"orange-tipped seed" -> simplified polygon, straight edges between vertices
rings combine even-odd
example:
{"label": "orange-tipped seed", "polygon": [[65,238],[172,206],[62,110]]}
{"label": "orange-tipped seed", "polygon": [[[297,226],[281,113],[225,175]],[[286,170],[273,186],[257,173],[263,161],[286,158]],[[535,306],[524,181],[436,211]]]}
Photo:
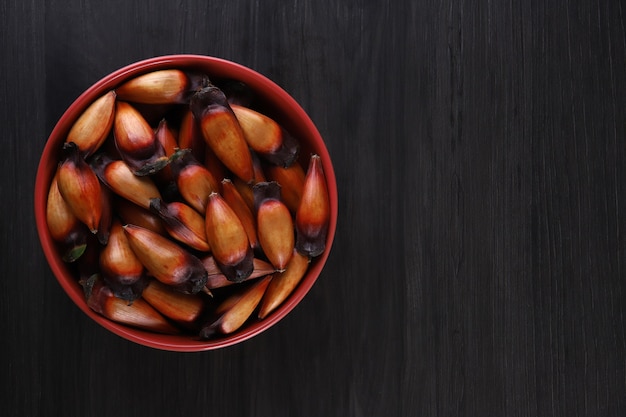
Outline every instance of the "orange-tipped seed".
{"label": "orange-tipped seed", "polygon": [[300,204],[297,211],[295,220],[296,232],[296,248],[302,253],[310,257],[314,257],[319,255],[325,250],[326,240],[330,217],[330,204],[327,184],[322,165],[321,159],[319,155],[313,154],[311,156],[306,176]]}
{"label": "orange-tipped seed", "polygon": [[235,212],[226,202],[220,194],[214,192],[209,196],[205,218],[207,240],[217,264],[228,279],[235,282],[240,282],[249,277],[253,270],[253,252],[245,229],[241,221]]}
{"label": "orange-tipped seed", "polygon": [[202,135],[198,122],[190,109],[187,109],[183,115],[180,125],[178,137],[178,147],[181,149],[190,149],[195,159],[200,162],[204,162],[205,160],[206,144]]}
{"label": "orange-tipped seed", "polygon": [[122,285],[131,285],[138,281],[142,276],[144,272],[144,267],[131,248],[123,228],[119,220],[115,220],[112,225],[108,243],[100,252],[99,263],[103,278],[107,281]]}
{"label": "orange-tipped seed", "polygon": [[73,262],[84,254],[87,244],[87,237],[89,232],[85,225],[75,216],[59,192],[57,184],[58,171],[53,178],[48,195],[46,210],[46,217],[48,228],[53,239],[61,244],[63,252],[62,259],[66,262]]}
{"label": "orange-tipped seed", "polygon": [[99,149],[109,135],[112,127],[115,115],[115,107],[116,95],[114,91],[110,91],[97,99],[83,112],[72,126],[65,141],[76,143],[82,155],[85,159]]}
{"label": "orange-tipped seed", "polygon": [[137,76],[134,78],[125,82],[116,89],[117,94],[120,100],[149,104],[172,104],[185,103],[188,99],[190,94],[206,82],[206,77],[194,74],[189,74],[177,69],[166,69],[151,72]]}
{"label": "orange-tipped seed", "polygon": [[252,182],[254,178],[254,170],[251,155],[241,127],[235,115],[229,105],[222,91],[218,88],[211,85],[195,93],[191,98],[190,107],[200,124],[202,134],[207,144],[228,169],[245,182]]}
{"label": "orange-tipped seed", "polygon": [[92,164],[99,178],[116,194],[134,203],[147,210],[149,210],[151,198],[161,198],[161,195],[157,187],[149,176],[139,176],[135,175],[124,161],[120,160],[112,160],[102,155],[97,155]]}
{"label": "orange-tipped seed", "polygon": [[227,203],[235,212],[241,221],[246,231],[250,244],[253,249],[257,248],[258,244],[256,221],[254,214],[235,186],[230,179],[222,179],[222,196]]}
{"label": "orange-tipped seed", "polygon": [[253,188],[255,198],[256,214],[257,232],[260,245],[264,253],[275,268],[280,271],[284,270],[292,255],[295,243],[294,228],[293,220],[290,212],[286,205],[280,200],[280,185],[275,182],[264,182],[255,184]]}
{"label": "orange-tipped seed", "polygon": [[307,271],[310,260],[308,256],[300,254],[295,248],[294,252],[284,271],[280,272],[274,274],[270,283],[266,291],[260,306],[258,316],[261,320],[265,318],[286,300],[288,296],[292,293]]}
{"label": "orange-tipped seed", "polygon": [[70,208],[73,214],[90,229],[93,234],[97,233],[102,213],[102,195],[100,181],[92,169],[83,159],[76,144],[70,142],[64,144],[63,148],[66,155],[64,159],[59,166],[58,171],[57,184],[61,195]]}
{"label": "orange-tipped seed", "polygon": [[200,332],[200,337],[206,339],[218,334],[230,334],[237,330],[249,319],[261,300],[272,277],[268,276],[254,283],[239,293],[233,295],[224,301],[216,310],[218,314],[221,314],[215,321],[211,322],[203,327]]}
{"label": "orange-tipped seed", "polygon": [[183,243],[190,247],[199,251],[206,252],[211,250],[206,238],[206,231],[204,218],[195,210],[191,207],[181,202],[176,202],[166,203],[158,198],[151,200],[151,210],[160,217],[169,235],[178,241]]}
{"label": "orange-tipped seed", "polygon": [[234,104],[230,105],[240,124],[246,140],[249,146],[262,157],[273,164],[286,167],[291,165],[297,158],[299,151],[299,144],[275,121],[269,117],[250,108]]}
{"label": "orange-tipped seed", "polygon": [[202,297],[198,294],[184,294],[157,280],[151,280],[142,292],[142,298],[163,315],[179,323],[189,325],[198,319],[204,308],[205,303]]}
{"label": "orange-tipped seed", "polygon": [[291,212],[295,215],[301,199],[305,178],[305,174],[304,170],[299,162],[296,161],[287,168],[268,164],[265,168],[269,180],[278,182],[281,186],[281,200],[287,205]]}
{"label": "orange-tipped seed", "polygon": [[116,107],[114,126],[114,137],[116,146],[121,156],[135,175],[143,176],[156,173],[165,167],[170,162],[160,141],[158,141],[152,128],[140,112],[131,105],[129,103],[118,101]]}
{"label": "orange-tipped seed", "polygon": [[205,213],[207,203],[210,193],[218,191],[218,184],[209,170],[204,165],[200,164],[190,152],[185,152],[181,157],[172,162],[171,167],[178,191],[186,202],[200,213]]}
{"label": "orange-tipped seed", "polygon": [[[157,126],[155,133],[155,138],[156,140],[164,150],[165,155],[171,162],[171,160],[178,149],[178,143],[170,126],[166,119],[162,119]],[[156,173],[157,182],[160,183],[165,184],[173,188],[175,187],[175,183],[170,165],[168,164]]]}
{"label": "orange-tipped seed", "polygon": [[[208,272],[208,278],[206,286],[209,289],[221,288],[235,284],[234,282],[227,279],[217,265],[213,256],[209,255],[201,259],[201,260]],[[276,272],[275,268],[269,263],[258,258],[253,258],[253,271],[249,277],[245,281],[261,277]]]}
{"label": "orange-tipped seed", "polygon": [[150,274],[163,283],[174,287],[178,290],[185,293],[197,293],[203,289],[207,280],[207,272],[200,260],[172,241],[147,229],[128,224],[124,226],[130,245],[136,255]]}
{"label": "orange-tipped seed", "polygon": [[94,311],[111,320],[118,323],[147,330],[154,332],[166,334],[176,334],[181,332],[171,324],[158,312],[145,301],[139,298],[130,303],[114,295],[112,290],[96,275],[92,277],[88,283],[83,283],[88,306]]}

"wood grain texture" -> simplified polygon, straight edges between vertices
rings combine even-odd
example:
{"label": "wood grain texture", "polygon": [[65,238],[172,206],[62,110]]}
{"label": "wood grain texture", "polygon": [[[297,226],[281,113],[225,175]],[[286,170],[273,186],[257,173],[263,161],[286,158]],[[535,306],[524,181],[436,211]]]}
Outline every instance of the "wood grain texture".
{"label": "wood grain texture", "polygon": [[[4,162],[0,164],[1,228],[0,331],[3,335],[0,407],[4,416],[64,415],[69,416],[193,415],[282,416],[621,416],[626,414],[626,217],[626,29],[625,11],[620,1],[415,1],[375,2],[229,1],[46,1],[38,3],[9,0],[0,5],[0,73],[3,79],[0,118],[4,127]],[[32,190],[40,152],[57,119],[85,88],[113,70],[140,59],[171,53],[197,53],[217,56],[245,64],[275,80],[304,106],[327,142],[337,176],[340,197],[337,235],[326,269],[307,297],[288,317],[262,335],[229,349],[195,354],[168,353],[134,345],[93,324],[63,293],[45,262],[34,225]]]}

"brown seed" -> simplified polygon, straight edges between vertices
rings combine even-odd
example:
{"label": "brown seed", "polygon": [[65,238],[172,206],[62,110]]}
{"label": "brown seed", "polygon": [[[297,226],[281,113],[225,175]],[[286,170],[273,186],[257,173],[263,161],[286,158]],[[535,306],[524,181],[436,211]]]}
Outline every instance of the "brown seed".
{"label": "brown seed", "polygon": [[117,94],[120,100],[150,104],[170,104],[185,103],[188,99],[189,94],[205,82],[205,77],[200,76],[193,74],[189,74],[177,69],[166,69],[151,72],[141,75],[127,81],[116,89]]}
{"label": "brown seed", "polygon": [[179,323],[190,324],[197,320],[204,309],[204,300],[200,295],[194,294],[184,294],[157,280],[151,280],[147,286],[142,290],[142,298],[163,315]]}
{"label": "brown seed", "polygon": [[284,271],[275,273],[266,291],[260,306],[258,317],[261,319],[265,318],[287,299],[288,296],[292,293],[307,271],[310,260],[307,255],[302,255],[294,249],[294,252]]}
{"label": "brown seed", "polygon": [[292,164],[297,157],[299,150],[298,143],[290,137],[286,131],[277,123],[272,119],[263,114],[249,108],[232,103],[231,107],[237,118],[240,124],[246,140],[249,146],[262,157],[274,164],[282,166],[288,166]]}
{"label": "brown seed", "polygon": [[104,284],[101,279],[94,276],[95,282],[88,284],[85,292],[88,306],[94,311],[115,322],[159,333],[170,334],[176,334],[181,332],[173,326],[158,312],[145,301],[139,297],[131,303],[115,296],[109,287]]}
{"label": "brown seed", "polygon": [[185,201],[192,207],[200,213],[205,213],[208,199],[210,194],[218,190],[218,184],[208,169],[197,161],[191,153],[187,152],[171,163],[173,175],[176,182],[178,191]]}
{"label": "brown seed", "polygon": [[142,176],[156,173],[165,167],[170,162],[161,143],[157,140],[153,130],[141,113],[128,103],[124,102],[118,101],[116,105],[116,110],[114,124],[114,137],[116,146],[119,153],[134,174]]}
{"label": "brown seed", "polygon": [[251,317],[253,312],[258,305],[271,279],[271,275],[261,279],[245,289],[243,292],[235,294],[224,301],[216,310],[216,314],[221,314],[218,319],[206,325],[200,330],[200,338],[211,338],[215,333],[230,334],[237,330]]}
{"label": "brown seed", "polygon": [[64,151],[66,155],[64,159],[59,166],[58,171],[57,183],[59,191],[64,200],[70,208],[73,214],[90,229],[92,233],[96,234],[102,213],[102,195],[100,181],[89,165],[84,160],[80,154],[77,146],[72,142],[64,144]]}
{"label": "brown seed", "polygon": [[138,281],[142,276],[144,272],[144,267],[131,248],[123,228],[119,220],[115,220],[112,225],[108,243],[103,248],[100,253],[99,262],[100,268],[104,279],[122,285],[130,285]]}
{"label": "brown seed", "polygon": [[102,168],[101,177],[105,184],[109,186],[114,193],[130,201],[147,210],[150,210],[150,200],[154,198],[161,198],[161,193],[150,177],[146,176],[142,177],[135,175],[124,161],[117,160],[107,162]]}
{"label": "brown seed", "polygon": [[229,105],[223,93],[216,86],[209,86],[199,91],[192,96],[190,105],[195,117],[199,121],[202,134],[207,144],[226,167],[245,182],[252,182],[254,178],[254,169],[250,152],[241,127],[235,115]]}
{"label": "brown seed", "polygon": [[239,282],[249,277],[253,270],[253,252],[245,228],[235,212],[218,193],[212,193],[209,197],[206,211],[205,220],[207,240],[217,264],[229,280]]}
{"label": "brown seed", "polygon": [[59,192],[57,184],[58,171],[53,178],[48,195],[46,210],[46,219],[49,231],[53,239],[62,245],[63,259],[66,262],[73,262],[83,255],[87,244],[87,237],[89,232],[85,225],[75,216]]}
{"label": "brown seed", "polygon": [[280,199],[280,185],[275,182],[263,182],[254,185],[253,190],[255,198],[256,214],[257,232],[260,245],[264,253],[275,268],[280,271],[284,270],[293,252],[295,241],[293,220],[288,208]]}
{"label": "brown seed", "polygon": [[46,214],[48,227],[52,237],[59,242],[65,241],[68,235],[72,233],[78,226],[81,222],[73,213],[61,195],[57,185],[58,170],[52,180],[49,190],[47,202],[47,209]]}
{"label": "brown seed", "polygon": [[[227,279],[215,262],[214,258],[210,255],[201,259],[201,260],[208,272],[208,278],[206,286],[209,289],[221,288],[235,284],[234,282]],[[275,268],[267,262],[258,258],[253,258],[253,271],[251,274],[245,281],[271,274],[276,272]]]}
{"label": "brown seed", "polygon": [[189,108],[183,115],[180,125],[178,137],[178,147],[181,149],[190,149],[195,159],[200,162],[205,162],[205,154],[206,144],[202,135],[198,122]]}
{"label": "brown seed", "polygon": [[274,120],[266,116],[247,107],[231,104],[231,107],[239,122],[244,133],[244,136],[250,147],[257,152],[263,154],[275,152],[280,148],[282,141],[281,128]]}
{"label": "brown seed", "polygon": [[258,244],[256,221],[254,214],[235,186],[230,179],[224,179],[222,182],[222,196],[229,206],[235,211],[246,231],[252,249],[257,248]]}
{"label": "brown seed", "polygon": [[296,161],[287,168],[279,166],[268,164],[265,168],[268,178],[272,181],[278,182],[281,186],[281,199],[289,208],[294,216],[300,203],[302,192],[304,187],[305,173],[300,163]]}
{"label": "brown seed", "polygon": [[199,251],[206,252],[210,252],[210,247],[207,241],[205,223],[204,218],[196,211],[191,207],[181,202],[176,202],[166,203],[158,198],[151,201],[151,210],[160,217],[169,235],[178,241],[185,244],[190,247]]}
{"label": "brown seed", "polygon": [[114,91],[109,91],[94,101],[79,117],[73,125],[66,138],[66,142],[72,142],[76,144],[80,150],[82,156],[86,158],[98,150],[107,138],[111,130],[115,115],[115,107],[116,95]]}
{"label": "brown seed", "polygon": [[[155,134],[155,138],[162,148],[163,148],[165,156],[170,160],[177,150],[178,146],[176,138],[166,119],[162,119],[158,125]],[[168,164],[156,173],[157,182],[164,184],[174,182],[171,166]]]}
{"label": "brown seed", "polygon": [[130,245],[136,255],[150,274],[163,283],[174,287],[181,292],[190,293],[197,293],[203,289],[207,280],[207,272],[200,260],[170,240],[145,228],[129,224],[124,226]]}
{"label": "brown seed", "polygon": [[327,185],[320,157],[315,154],[311,156],[305,180],[301,201],[296,214],[295,224],[296,228],[296,248],[302,253],[310,257],[314,257],[319,255],[325,250],[326,238],[330,217],[330,205]]}

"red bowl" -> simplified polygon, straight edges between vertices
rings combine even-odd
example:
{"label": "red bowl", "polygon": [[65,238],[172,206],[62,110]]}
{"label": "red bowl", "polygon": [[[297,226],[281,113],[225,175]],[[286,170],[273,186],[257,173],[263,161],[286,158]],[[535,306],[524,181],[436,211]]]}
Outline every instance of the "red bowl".
{"label": "red bowl", "polygon": [[[136,343],[158,349],[183,352],[202,351],[226,347],[246,340],[266,330],[281,320],[304,298],[319,276],[329,255],[336,228],[337,210],[337,191],[336,180],[330,156],[322,138],[313,122],[299,104],[283,89],[260,73],[239,64],[218,58],[195,55],[171,55],[152,58],[137,62],[115,71],[94,84],[78,97],[63,114],[51,133],[44,148],[37,171],[34,196],[36,224],[43,250],[51,269],[62,288],[79,308],[96,322],[117,335]],[[301,144],[301,158],[307,158],[312,152],[320,155],[328,184],[331,206],[331,219],[324,253],[313,259],[305,276],[287,300],[265,319],[248,323],[237,332],[212,340],[200,340],[191,335],[163,335],[133,328],[113,322],[91,310],[86,303],[82,288],[59,255],[56,244],[49,232],[46,222],[46,204],[49,187],[59,160],[59,151],[72,125],[82,112],[98,97],[129,79],[147,72],[168,68],[193,69],[207,73],[209,77],[240,80],[249,86],[261,100],[262,110],[283,125]]]}

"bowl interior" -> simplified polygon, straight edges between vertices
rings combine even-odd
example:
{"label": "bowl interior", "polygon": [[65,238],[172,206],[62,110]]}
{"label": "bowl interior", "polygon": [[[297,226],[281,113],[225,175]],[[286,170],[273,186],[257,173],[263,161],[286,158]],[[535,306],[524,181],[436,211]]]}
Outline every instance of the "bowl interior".
{"label": "bowl interior", "polygon": [[[51,133],[42,153],[36,177],[35,192],[35,212],[37,228],[44,253],[53,273],[62,287],[75,304],[92,319],[110,331],[133,342],[159,349],[183,352],[209,350],[236,344],[254,336],[274,325],[292,310],[310,289],[318,277],[328,257],[335,234],[337,213],[337,191],[335,175],[328,151],[316,127],[304,110],[287,92],[266,77],[244,66],[218,58],[194,55],[173,55],[153,58],[135,63],[115,71],[94,84],[76,99],[61,117]],[[90,103],[104,93],[116,87],[126,80],[147,72],[169,68],[196,70],[208,74],[211,79],[232,79],[244,82],[254,91],[259,99],[257,108],[281,123],[301,144],[300,160],[305,166],[311,153],[320,155],[326,176],[331,204],[331,219],[328,231],[326,249],[323,254],[313,259],[307,273],[298,286],[285,302],[265,319],[249,323],[236,332],[213,340],[200,340],[188,335],[162,335],[133,328],[113,322],[94,312],[87,306],[82,289],[68,267],[61,259],[46,224],[46,209],[47,193],[59,160],[62,143],[74,122]]]}

